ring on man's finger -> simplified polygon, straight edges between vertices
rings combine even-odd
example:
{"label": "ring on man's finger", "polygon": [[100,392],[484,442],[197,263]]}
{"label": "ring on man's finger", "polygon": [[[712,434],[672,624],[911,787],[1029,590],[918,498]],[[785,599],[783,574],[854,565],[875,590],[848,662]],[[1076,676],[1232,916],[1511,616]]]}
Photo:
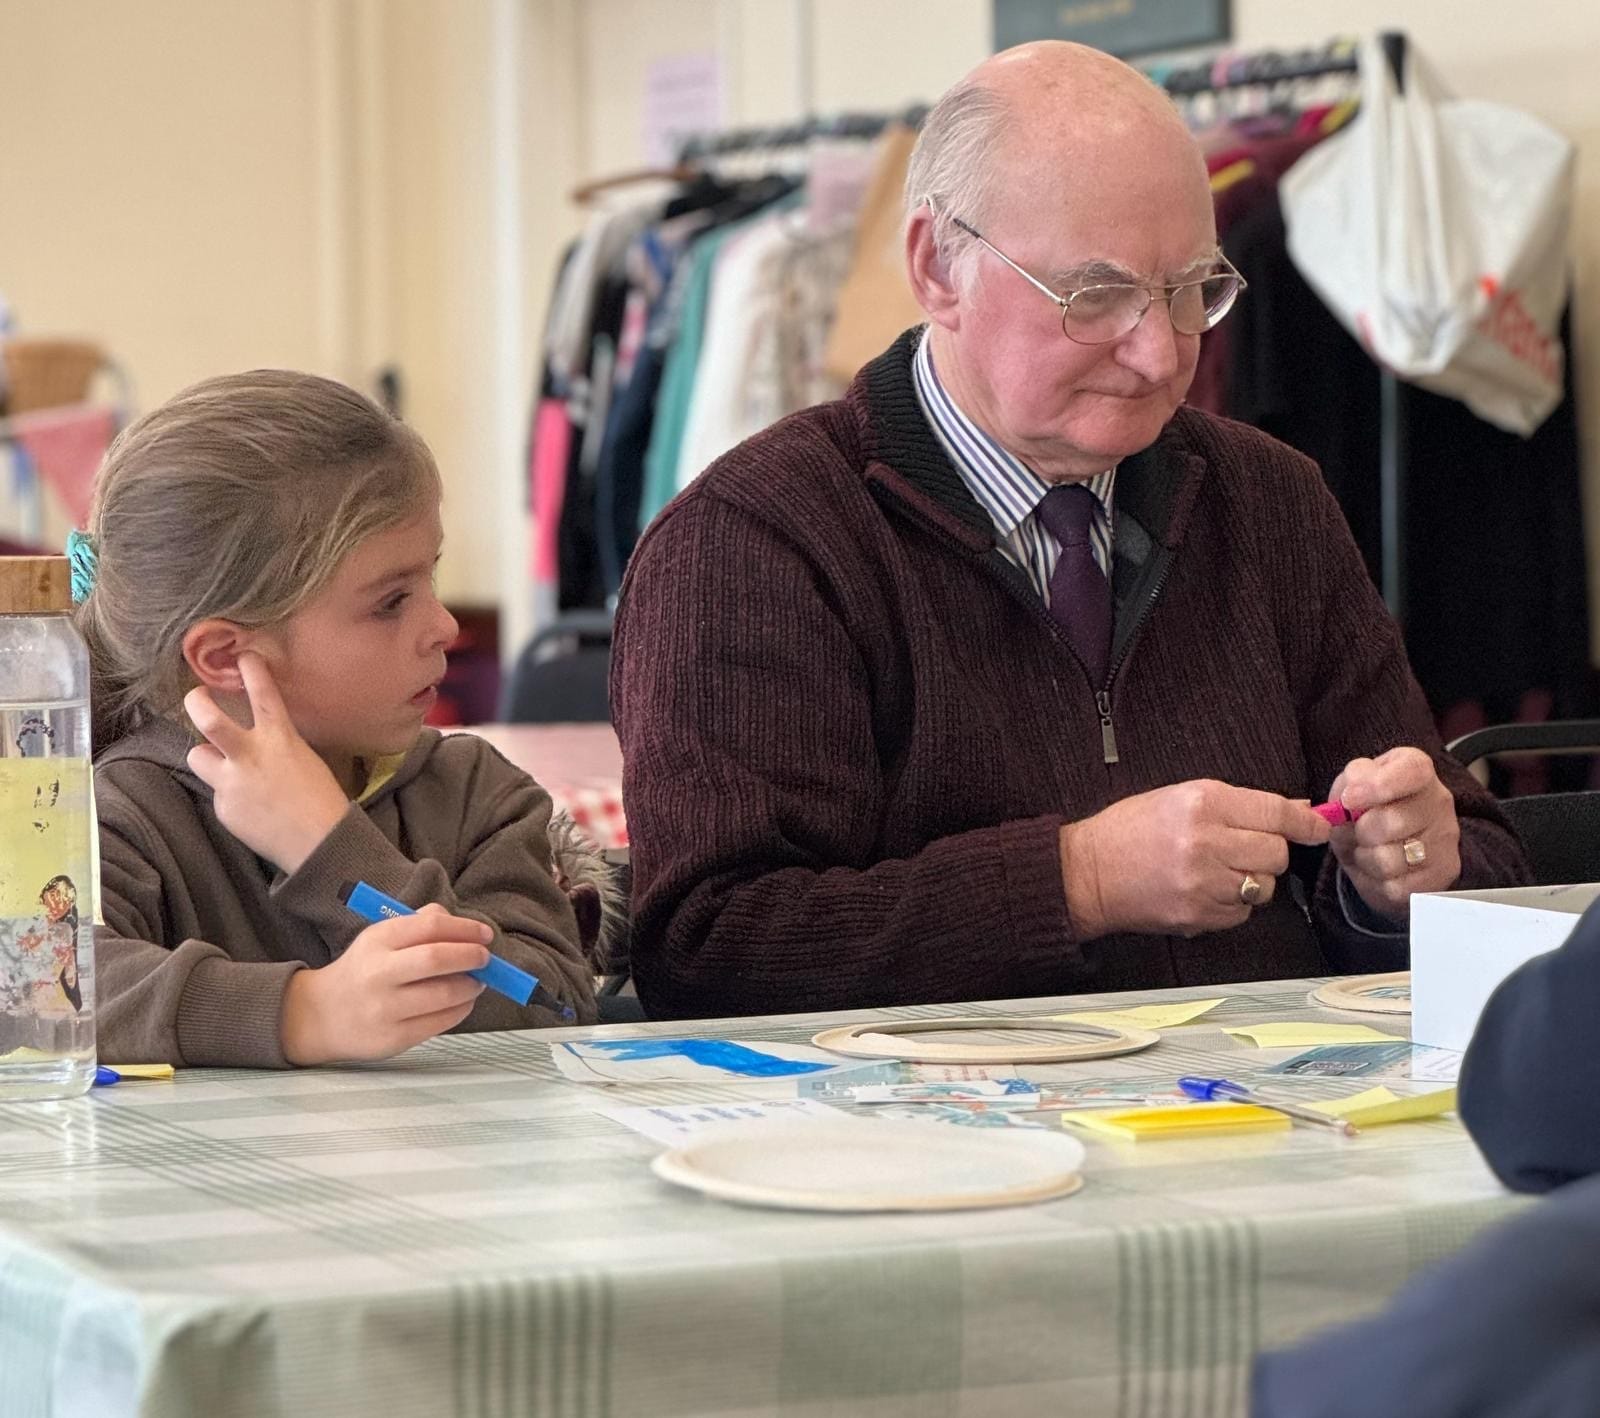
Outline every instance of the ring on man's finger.
{"label": "ring on man's finger", "polygon": [[1404,859],[1408,867],[1419,867],[1427,861],[1427,852],[1425,844],[1418,838],[1413,837],[1406,840],[1403,844]]}
{"label": "ring on man's finger", "polygon": [[1241,882],[1238,893],[1241,903],[1252,908],[1259,904],[1263,895],[1263,885],[1253,874],[1246,873]]}

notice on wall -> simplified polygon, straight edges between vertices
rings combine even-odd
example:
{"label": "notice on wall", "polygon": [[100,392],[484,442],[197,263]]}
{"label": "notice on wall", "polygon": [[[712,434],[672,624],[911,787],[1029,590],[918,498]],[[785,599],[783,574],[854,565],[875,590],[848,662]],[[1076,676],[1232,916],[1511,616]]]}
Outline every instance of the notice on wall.
{"label": "notice on wall", "polygon": [[646,72],[642,124],[642,149],[648,166],[667,166],[674,162],[685,138],[719,129],[723,124],[721,67],[716,52],[706,51],[666,57],[651,64]]}

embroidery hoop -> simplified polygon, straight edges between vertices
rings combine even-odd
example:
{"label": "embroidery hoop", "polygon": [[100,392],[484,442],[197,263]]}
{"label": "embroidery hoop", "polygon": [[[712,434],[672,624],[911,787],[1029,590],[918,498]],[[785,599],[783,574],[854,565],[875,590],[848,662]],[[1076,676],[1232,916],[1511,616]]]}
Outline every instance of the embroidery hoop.
{"label": "embroidery hoop", "polygon": [[[1160,1035],[1153,1031],[1054,1020],[1047,1017],[1002,1016],[942,1018],[869,1022],[823,1030],[812,1038],[813,1045],[852,1057],[935,1063],[1046,1063],[1105,1058],[1139,1051],[1159,1042]],[[948,1030],[1006,1030],[1089,1035],[1083,1042],[1039,1043],[962,1043],[950,1041],[920,1043],[902,1036]]]}
{"label": "embroidery hoop", "polygon": [[[1413,1011],[1410,993],[1411,971],[1403,971],[1343,978],[1323,984],[1312,992],[1312,1001],[1325,1007],[1345,1011],[1409,1016]],[[1386,997],[1373,992],[1387,989],[1392,990],[1403,985],[1406,989],[1405,999]]]}

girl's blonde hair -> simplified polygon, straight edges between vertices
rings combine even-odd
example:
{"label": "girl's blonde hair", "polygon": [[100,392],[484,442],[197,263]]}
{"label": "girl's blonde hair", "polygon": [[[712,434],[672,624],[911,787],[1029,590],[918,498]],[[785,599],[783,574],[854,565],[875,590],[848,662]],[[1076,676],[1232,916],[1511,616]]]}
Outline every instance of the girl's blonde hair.
{"label": "girl's blonde hair", "polygon": [[215,617],[253,628],[281,622],[323,589],[343,559],[365,538],[410,519],[441,494],[434,458],[418,434],[359,393],[331,380],[289,371],[261,370],[198,382],[132,424],[113,443],[97,476],[89,522],[98,567],[93,588],[76,613],[91,654],[95,748],[100,749],[152,718],[173,714],[193,680],[181,651],[184,634],[198,621]]}

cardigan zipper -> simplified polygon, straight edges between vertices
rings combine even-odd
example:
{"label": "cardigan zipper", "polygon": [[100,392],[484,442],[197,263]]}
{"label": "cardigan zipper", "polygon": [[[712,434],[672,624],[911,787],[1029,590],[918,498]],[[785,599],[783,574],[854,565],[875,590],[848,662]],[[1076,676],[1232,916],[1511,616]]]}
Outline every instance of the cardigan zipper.
{"label": "cardigan zipper", "polygon": [[1111,715],[1111,703],[1109,689],[1102,688],[1096,695],[1096,705],[1099,713],[1102,740],[1103,760],[1107,766],[1120,762],[1116,741],[1114,725]]}
{"label": "cardigan zipper", "polygon": [[[1100,719],[1103,762],[1109,767],[1120,761],[1113,719],[1111,691],[1116,676],[1129,654],[1139,631],[1158,598],[1170,573],[1171,554],[1169,550],[1144,600],[1115,661],[1109,668],[1104,684],[1095,694],[1096,709]],[[986,555],[980,562],[981,569],[996,580],[1020,601],[1029,605],[1076,659],[1076,655],[1058,624],[1038,601],[1037,596],[1024,594],[1010,584],[1007,574],[994,567]],[[945,540],[953,540],[948,530],[938,525],[894,491],[880,483],[873,488],[873,492],[894,502],[909,517]],[[1017,576],[1026,578],[1019,568],[1013,568]]]}
{"label": "cardigan zipper", "polygon": [[1139,631],[1159,596],[1170,573],[1170,553],[1168,553],[1147,596],[1144,600],[1125,640],[1120,654],[1108,670],[1104,685],[1096,695],[1096,706],[1099,714],[1102,739],[1103,761],[1106,766],[1116,765],[1120,760],[1117,745],[1112,710],[1111,690],[1117,674],[1128,656]]}

